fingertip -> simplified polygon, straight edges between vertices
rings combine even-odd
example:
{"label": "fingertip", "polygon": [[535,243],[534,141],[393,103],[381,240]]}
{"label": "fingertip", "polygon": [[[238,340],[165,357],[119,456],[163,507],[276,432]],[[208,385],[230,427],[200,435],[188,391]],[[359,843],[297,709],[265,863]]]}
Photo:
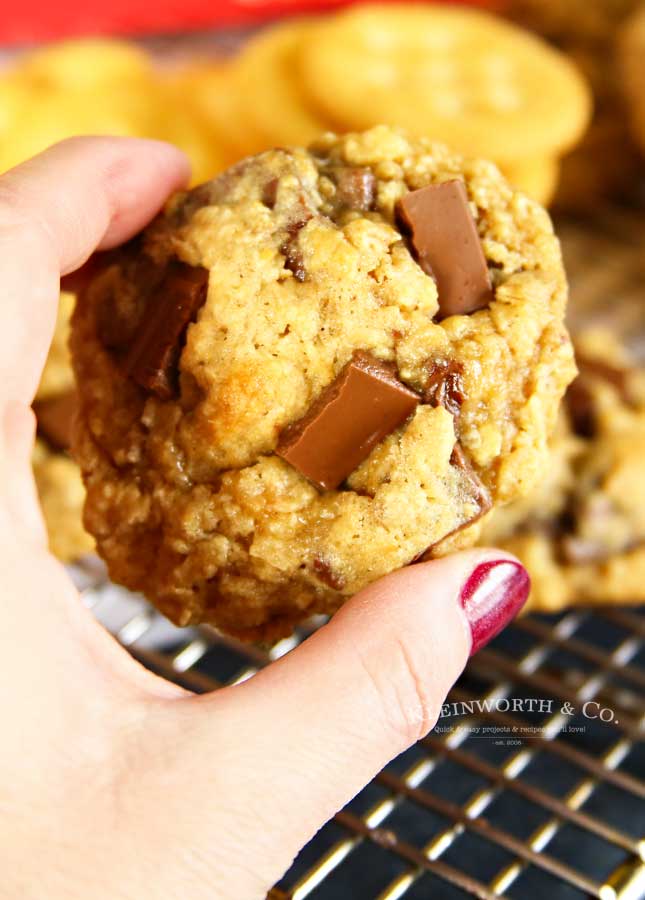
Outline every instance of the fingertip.
{"label": "fingertip", "polygon": [[472,571],[460,590],[459,601],[470,627],[472,637],[471,656],[486,645],[510,623],[520,612],[529,598],[531,583],[530,575],[522,563],[512,555],[489,549]]}
{"label": "fingertip", "polygon": [[190,178],[190,165],[186,156],[177,147],[161,141],[128,137],[98,136],[77,136],[61,141],[2,176],[3,214],[8,224],[25,221],[36,224],[46,239],[46,249],[52,251],[61,274],[66,274],[80,267],[94,250],[110,248],[128,239],[147,224],[161,208],[172,192],[185,186]]}
{"label": "fingertip", "polygon": [[[447,625],[448,620],[453,621],[452,644],[448,651],[456,661],[471,656],[488,643],[518,614],[526,603],[530,592],[530,576],[523,564],[513,554],[494,548],[474,548],[408,566],[383,577],[359,593],[341,609],[336,618],[341,628],[345,620],[364,615],[365,606],[372,611],[372,617],[379,618],[386,615],[395,619],[397,628],[404,628],[411,637],[425,631],[434,641],[434,635]],[[440,628],[434,627],[439,608],[442,621]],[[457,622],[462,626],[457,630],[453,626]],[[464,638],[459,640],[458,630]]]}
{"label": "fingertip", "polygon": [[187,156],[176,146],[162,141],[147,139],[123,138],[123,154],[110,159],[104,174],[104,181],[113,212],[106,230],[97,247],[98,251],[110,249],[127,240],[147,224],[161,208],[172,193],[186,187],[190,180],[192,166]]}
{"label": "fingertip", "polygon": [[125,136],[99,135],[77,135],[63,140],[53,145],[43,153],[51,157],[57,156],[64,159],[70,156],[75,157],[80,161],[93,158],[99,171],[118,170],[121,164],[144,162],[150,168],[165,169],[168,176],[176,180],[179,184],[188,182],[191,172],[191,163],[185,152],[175,145],[163,140]]}

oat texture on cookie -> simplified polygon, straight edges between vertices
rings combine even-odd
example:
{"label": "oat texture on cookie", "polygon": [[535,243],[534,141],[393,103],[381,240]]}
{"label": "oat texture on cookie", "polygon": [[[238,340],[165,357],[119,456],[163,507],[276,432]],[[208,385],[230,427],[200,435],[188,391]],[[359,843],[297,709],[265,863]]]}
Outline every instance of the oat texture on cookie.
{"label": "oat texture on cookie", "polygon": [[[273,150],[242,161],[215,180],[174,198],[154,223],[106,262],[79,300],[72,328],[72,352],[81,395],[76,447],[87,491],[85,521],[114,579],[146,594],[178,624],[206,621],[244,638],[267,638],[283,633],[314,612],[332,613],[349,596],[378,577],[426,555],[435,556],[475,542],[489,509],[527,493],[542,474],[559,401],[574,373],[571,345],[563,321],[567,290],[559,248],[549,217],[539,205],[512,189],[492,163],[467,160],[442,146],[384,126],[360,134],[328,135],[306,149]],[[445,207],[444,230],[427,220]]]}

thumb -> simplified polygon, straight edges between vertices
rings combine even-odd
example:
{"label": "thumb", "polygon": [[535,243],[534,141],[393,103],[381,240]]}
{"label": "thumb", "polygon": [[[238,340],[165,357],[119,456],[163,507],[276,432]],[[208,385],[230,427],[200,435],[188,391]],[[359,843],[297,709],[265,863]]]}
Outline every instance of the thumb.
{"label": "thumb", "polygon": [[190,702],[207,707],[199,728],[210,732],[191,743],[196,752],[216,745],[225,755],[229,738],[244,789],[239,796],[249,846],[261,851],[255,870],[272,882],[280,877],[300,848],[390,760],[426,734],[434,725],[447,692],[462,671],[469,655],[492,638],[519,610],[528,596],[529,576],[517,561],[496,551],[474,550],[397,571],[359,593],[325,626],[295,650],[241,685]]}

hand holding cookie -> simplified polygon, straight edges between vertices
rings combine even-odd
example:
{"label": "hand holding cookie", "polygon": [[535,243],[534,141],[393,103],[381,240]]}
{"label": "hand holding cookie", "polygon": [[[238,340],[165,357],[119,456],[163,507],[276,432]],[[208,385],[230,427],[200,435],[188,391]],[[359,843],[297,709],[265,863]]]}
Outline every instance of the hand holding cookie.
{"label": "hand holding cookie", "polygon": [[[431,729],[447,691],[468,658],[500,630],[526,600],[529,576],[511,556],[481,549],[405,569],[373,585],[348,602],[336,618],[297,649],[245,683],[202,697],[190,695],[141,668],[100,626],[82,604],[63,567],[48,552],[30,470],[34,423],[30,409],[54,327],[60,275],[77,269],[94,250],[112,247],[132,237],[189,176],[185,158],[172,147],[148,141],[90,138],[65,142],[7,174],[0,182],[2,316],[1,331],[0,457],[5,475],[0,484],[0,587],[4,612],[0,640],[0,700],[3,711],[0,801],[7,813],[0,822],[3,889],[7,896],[37,900],[45,883],[50,900],[81,896],[110,900],[126,891],[149,900],[188,895],[195,900],[262,898],[308,839],[391,759]],[[128,376],[145,396],[175,397],[177,357],[162,331],[151,328],[154,308],[135,330],[144,335]],[[183,331],[205,283],[193,261],[166,268],[159,300],[171,310],[174,338]],[[374,379],[403,403],[390,428],[418,402],[383,363],[353,361],[370,389]],[[169,211],[175,222],[197,215],[198,195],[190,195]],[[289,209],[283,183],[264,194],[265,200]],[[458,395],[434,379],[429,389],[434,400]],[[267,828],[264,812],[280,797],[280,814]],[[280,262],[281,277],[296,284],[297,276],[284,265]],[[115,418],[105,426],[116,435],[123,426]],[[166,563],[161,557],[151,562],[150,575]],[[365,196],[351,177],[351,197]],[[129,507],[128,488],[121,493],[122,512]],[[159,785],[163,785],[164,816],[159,815]],[[33,865],[33,845],[40,846],[38,866]],[[113,327],[128,321],[119,309]]]}

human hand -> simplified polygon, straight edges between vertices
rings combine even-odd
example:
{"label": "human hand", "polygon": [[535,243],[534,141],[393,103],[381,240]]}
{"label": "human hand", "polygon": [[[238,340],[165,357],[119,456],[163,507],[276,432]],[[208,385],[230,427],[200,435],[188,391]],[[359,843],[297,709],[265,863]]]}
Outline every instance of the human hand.
{"label": "human hand", "polygon": [[87,138],[66,141],[0,178],[0,462],[0,588],[3,612],[0,633],[0,700],[3,716],[0,758],[0,897],[25,900],[216,898],[238,900],[262,898],[313,834],[390,760],[432,728],[444,698],[471,653],[493,636],[522,607],[528,592],[528,576],[517,562],[497,552],[475,550],[393,573],[355,596],[328,624],[290,654],[242,684],[205,696],[193,696],[145,671],[122,650],[83,607],[63,567],[49,554],[29,465],[35,424],[30,408],[53,331],[60,276],[75,271],[94,250],[117,245],[139,230],[189,175],[185,158],[170,145],[131,139]]}

